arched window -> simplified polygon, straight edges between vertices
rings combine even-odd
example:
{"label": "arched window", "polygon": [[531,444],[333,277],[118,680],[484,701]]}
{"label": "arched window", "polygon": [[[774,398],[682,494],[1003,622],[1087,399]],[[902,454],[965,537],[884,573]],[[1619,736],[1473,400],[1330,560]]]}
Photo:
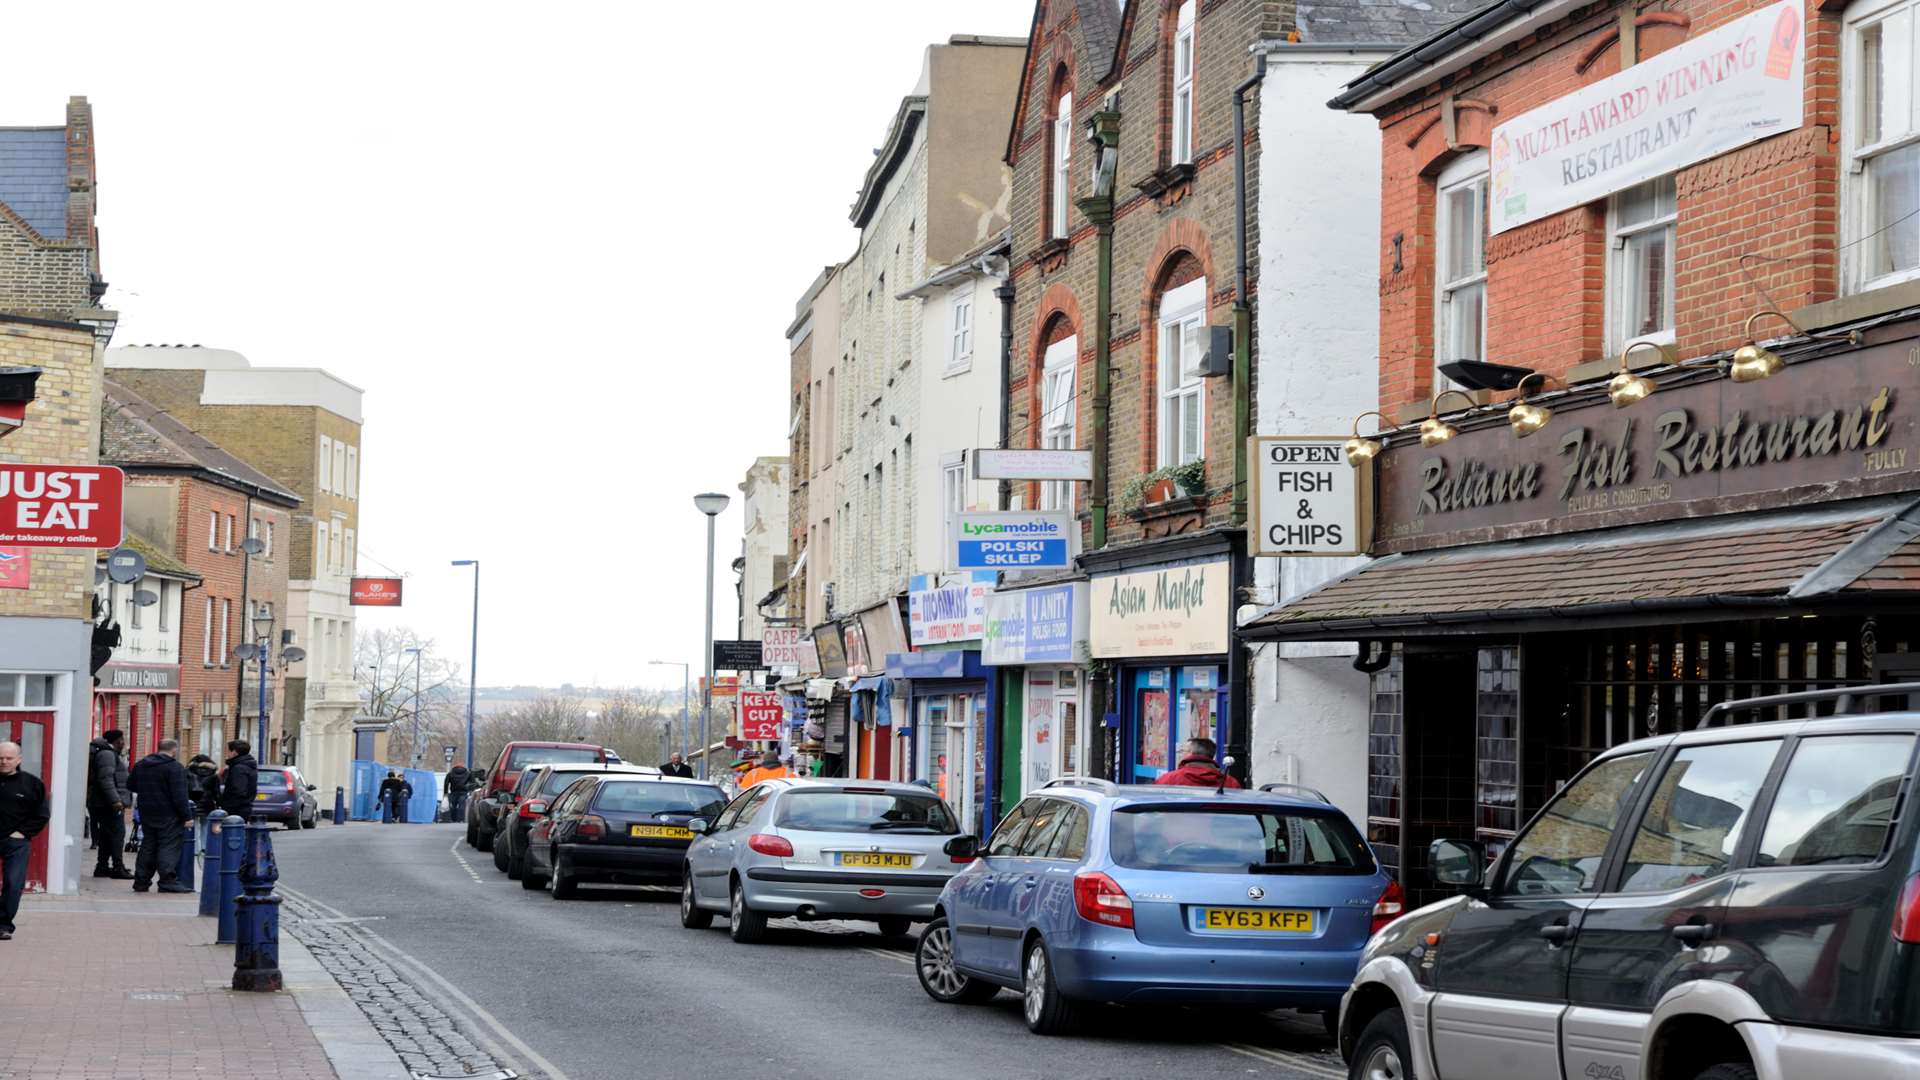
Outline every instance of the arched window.
{"label": "arched window", "polygon": [[[1056,315],[1048,325],[1042,370],[1042,388],[1040,446],[1046,449],[1074,449],[1077,441],[1077,336],[1065,315]],[[1040,494],[1040,510],[1073,509],[1073,483],[1064,481],[1042,483]]]}
{"label": "arched window", "polygon": [[1050,182],[1051,193],[1048,236],[1055,238],[1068,237],[1071,182],[1071,148],[1073,141],[1073,95],[1067,84],[1066,72],[1063,67],[1055,82],[1058,87],[1052,124],[1052,144]]}
{"label": "arched window", "polygon": [[1156,466],[1164,467],[1181,465],[1204,458],[1206,417],[1205,383],[1198,369],[1204,353],[1207,316],[1207,283],[1198,260],[1184,250],[1171,259],[1161,274],[1161,290],[1156,321],[1157,335],[1159,416]]}

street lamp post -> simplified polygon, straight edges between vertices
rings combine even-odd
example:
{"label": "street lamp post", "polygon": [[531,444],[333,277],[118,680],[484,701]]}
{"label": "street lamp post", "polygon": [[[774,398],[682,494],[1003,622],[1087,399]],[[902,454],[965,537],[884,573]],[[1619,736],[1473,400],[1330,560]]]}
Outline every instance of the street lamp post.
{"label": "street lamp post", "polygon": [[413,710],[413,744],[412,763],[416,768],[420,767],[422,754],[421,744],[420,689],[421,664],[423,657],[423,650],[419,647],[408,647],[403,649],[403,653],[412,653],[415,659],[415,695],[412,702]]}
{"label": "street lamp post", "polygon": [[477,640],[480,561],[476,560],[453,560],[452,566],[471,566],[473,570],[473,590],[471,644],[469,672],[469,703],[466,720],[465,766],[471,773],[474,763],[474,721],[477,684]]}
{"label": "street lamp post", "polygon": [[703,660],[706,677],[703,692],[702,743],[700,778],[708,778],[708,759],[710,755],[711,705],[713,686],[713,610],[715,521],[718,513],[726,509],[730,500],[724,493],[709,493],[695,495],[694,500],[696,506],[707,518],[706,599],[704,611],[705,643]]}
{"label": "street lamp post", "polygon": [[254,747],[256,755],[261,759],[267,756],[267,736],[269,707],[267,693],[267,676],[271,658],[271,637],[274,625],[272,611],[263,604],[257,608],[252,620],[256,643],[256,658],[259,668],[259,703],[257,721],[257,740]]}
{"label": "street lamp post", "polygon": [[[681,753],[684,762],[688,749],[687,743],[690,714],[690,665],[684,662],[652,660],[647,663],[654,666],[680,666],[683,670],[683,701],[681,733]],[[668,749],[671,753],[671,729],[669,725]]]}

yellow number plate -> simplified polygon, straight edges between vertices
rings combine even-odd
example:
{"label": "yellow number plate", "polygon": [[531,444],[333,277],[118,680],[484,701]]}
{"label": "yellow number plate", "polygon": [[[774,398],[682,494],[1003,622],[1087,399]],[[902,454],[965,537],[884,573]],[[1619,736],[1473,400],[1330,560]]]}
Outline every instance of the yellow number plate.
{"label": "yellow number plate", "polygon": [[837,854],[837,865],[845,867],[892,868],[908,869],[912,867],[912,855],[905,853],[874,853],[842,852]]}
{"label": "yellow number plate", "polygon": [[1197,929],[1217,931],[1248,931],[1294,933],[1311,933],[1314,929],[1314,919],[1312,910],[1252,908],[1218,908],[1209,907],[1197,909],[1195,920]]}
{"label": "yellow number plate", "polygon": [[629,835],[633,837],[687,839],[691,839],[693,834],[689,828],[677,826],[643,825],[630,825]]}
{"label": "yellow number plate", "polygon": [[269,794],[264,792],[258,792],[255,797],[256,801],[264,801],[269,798]]}

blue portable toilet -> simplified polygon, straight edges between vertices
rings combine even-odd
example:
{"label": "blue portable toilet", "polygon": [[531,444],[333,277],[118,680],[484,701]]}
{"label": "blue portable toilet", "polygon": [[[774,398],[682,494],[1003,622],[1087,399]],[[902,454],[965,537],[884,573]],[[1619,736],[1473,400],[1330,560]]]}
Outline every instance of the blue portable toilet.
{"label": "blue portable toilet", "polygon": [[401,773],[414,792],[407,803],[407,823],[433,823],[437,817],[438,803],[438,790],[435,774],[427,770],[406,767]]}
{"label": "blue portable toilet", "polygon": [[380,783],[385,777],[388,771],[387,767],[375,761],[355,760],[352,764],[352,783],[349,819],[357,821],[378,820],[377,796]]}

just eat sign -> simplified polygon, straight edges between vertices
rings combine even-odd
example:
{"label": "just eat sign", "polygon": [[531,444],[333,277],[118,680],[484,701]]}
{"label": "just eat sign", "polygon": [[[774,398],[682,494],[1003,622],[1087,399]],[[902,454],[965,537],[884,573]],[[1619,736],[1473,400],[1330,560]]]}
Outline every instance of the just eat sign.
{"label": "just eat sign", "polygon": [[123,539],[122,502],[124,475],[120,469],[106,466],[13,464],[0,462],[0,545],[81,548],[115,548]]}

